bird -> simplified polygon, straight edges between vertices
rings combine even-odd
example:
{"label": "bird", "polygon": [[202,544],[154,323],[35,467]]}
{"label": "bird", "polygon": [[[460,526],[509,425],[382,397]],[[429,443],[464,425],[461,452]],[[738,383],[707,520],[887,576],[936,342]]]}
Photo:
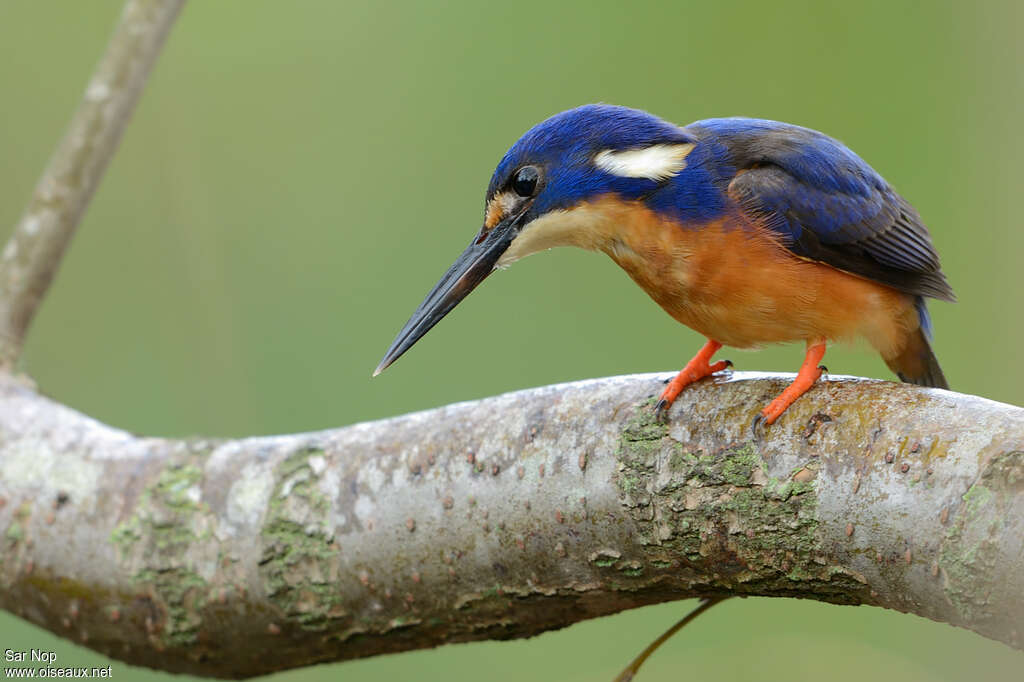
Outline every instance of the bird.
{"label": "bird", "polygon": [[708,341],[664,389],[654,409],[662,420],[684,388],[732,365],[728,360],[712,360],[722,345],[745,349],[777,343],[805,342],[807,351],[795,379],[753,418],[755,430],[772,424],[821,377],[826,344],[864,337],[902,382],[938,388],[949,388],[931,344],[932,326],[925,299],[956,300],[928,231],[917,211],[862,159],[842,143],[816,130],[777,121],[743,117],[711,118],[680,126],[642,110],[608,104],[589,104],[558,113],[529,129],[501,158],[487,188],[483,224],[470,243],[406,322],[374,372],[374,377],[394,362],[493,272],[532,254],[563,245],[604,252],[674,319],[704,336]]}

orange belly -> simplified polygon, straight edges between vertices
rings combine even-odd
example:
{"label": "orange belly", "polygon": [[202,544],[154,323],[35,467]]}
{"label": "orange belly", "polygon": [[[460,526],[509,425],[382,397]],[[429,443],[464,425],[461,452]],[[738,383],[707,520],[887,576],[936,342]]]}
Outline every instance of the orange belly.
{"label": "orange belly", "polygon": [[789,252],[772,232],[734,216],[696,227],[679,225],[637,205],[608,199],[600,209],[616,227],[601,248],[609,254],[641,287],[675,319],[709,337],[730,346],[748,348],[770,343],[801,340],[822,341],[864,337],[887,358],[904,346],[908,334],[919,326],[911,295],[813,261],[802,259]]}

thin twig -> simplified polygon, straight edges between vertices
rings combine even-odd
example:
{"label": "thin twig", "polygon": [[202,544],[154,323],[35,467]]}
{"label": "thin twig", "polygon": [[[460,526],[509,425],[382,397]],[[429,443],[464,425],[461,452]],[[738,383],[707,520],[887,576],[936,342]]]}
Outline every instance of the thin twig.
{"label": "thin twig", "polygon": [[116,148],[158,54],[185,0],[128,0],[107,49],[85,91],[81,104],[72,119],[68,130],[42,175],[20,221],[0,257],[0,367],[12,368],[20,353],[26,332],[55,274],[65,250]]}
{"label": "thin twig", "polygon": [[701,600],[700,604],[672,626],[650,644],[615,678],[614,682],[631,682],[643,664],[659,647],[676,633],[707,610],[720,603],[730,597],[709,597]]}

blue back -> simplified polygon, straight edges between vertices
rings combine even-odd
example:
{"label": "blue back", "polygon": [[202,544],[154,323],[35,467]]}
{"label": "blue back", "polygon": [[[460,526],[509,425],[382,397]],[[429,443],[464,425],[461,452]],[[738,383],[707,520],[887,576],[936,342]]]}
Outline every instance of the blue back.
{"label": "blue back", "polygon": [[778,122],[753,119],[713,119],[692,124],[685,129],[697,136],[725,147],[737,171],[727,186],[727,194],[746,215],[780,234],[785,245],[794,253],[911,293],[953,300],[953,293],[940,268],[940,263],[928,231],[916,210],[861,158],[839,142],[817,131]]}

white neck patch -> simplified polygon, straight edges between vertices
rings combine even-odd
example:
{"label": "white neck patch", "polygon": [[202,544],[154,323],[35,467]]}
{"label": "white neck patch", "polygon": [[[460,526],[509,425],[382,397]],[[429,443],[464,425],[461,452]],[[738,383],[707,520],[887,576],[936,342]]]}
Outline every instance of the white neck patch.
{"label": "white neck patch", "polygon": [[598,153],[593,160],[597,167],[615,175],[624,177],[645,178],[657,181],[668,179],[686,168],[686,158],[695,146],[691,143],[670,145],[660,144],[640,149],[621,151],[605,150]]}

